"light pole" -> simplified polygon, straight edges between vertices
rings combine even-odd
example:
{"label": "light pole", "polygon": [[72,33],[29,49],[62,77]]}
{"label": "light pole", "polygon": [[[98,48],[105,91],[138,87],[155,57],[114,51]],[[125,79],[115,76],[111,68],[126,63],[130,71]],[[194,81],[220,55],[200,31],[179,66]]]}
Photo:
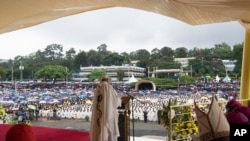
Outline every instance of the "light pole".
{"label": "light pole", "polygon": [[24,66],[22,65],[22,61],[19,67],[20,73],[20,81],[24,80],[23,79],[23,74]]}
{"label": "light pole", "polygon": [[192,76],[192,70],[193,72],[192,68],[192,64],[190,70],[191,68],[191,78]]}
{"label": "light pole", "polygon": [[178,87],[177,92],[178,90],[178,96],[179,94],[179,76],[178,79]]}
{"label": "light pole", "polygon": [[65,85],[67,89],[67,69],[69,68],[65,67],[66,75],[65,80],[66,82]]}
{"label": "light pole", "polygon": [[13,71],[14,67],[13,69],[14,66],[14,62],[12,62],[11,73],[11,81],[13,84],[13,73],[14,69]]}

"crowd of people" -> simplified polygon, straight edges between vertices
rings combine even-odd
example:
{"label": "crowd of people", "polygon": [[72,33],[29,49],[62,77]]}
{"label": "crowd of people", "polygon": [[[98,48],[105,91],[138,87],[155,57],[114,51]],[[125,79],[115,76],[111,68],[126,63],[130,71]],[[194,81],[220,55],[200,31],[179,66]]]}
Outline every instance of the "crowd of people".
{"label": "crowd of people", "polygon": [[[72,83],[65,85],[65,83],[59,83],[55,84],[49,83],[36,83],[32,82],[28,83],[16,83],[14,84],[9,82],[7,83],[1,83],[0,96],[0,102],[5,108],[8,113],[11,113],[21,115],[23,119],[35,120],[44,119],[48,120],[65,118],[66,119],[82,119],[91,120],[92,102],[94,94],[93,94],[97,84],[91,83],[87,84],[83,83]],[[209,102],[212,94],[216,94],[227,101],[230,97],[237,97],[239,87],[239,83],[196,82],[196,84],[188,85],[182,85],[178,88],[177,93],[173,93],[174,90],[160,90],[152,91],[147,89],[136,92],[128,85],[121,83],[111,83],[120,97],[125,96],[131,96],[134,98],[130,102],[130,108],[134,115],[129,118],[142,121],[146,119],[146,121],[158,121],[158,111],[162,109],[163,104],[167,104],[169,100],[175,98],[182,103],[185,103],[191,100],[201,101],[202,100]],[[29,105],[35,105],[32,107]]]}

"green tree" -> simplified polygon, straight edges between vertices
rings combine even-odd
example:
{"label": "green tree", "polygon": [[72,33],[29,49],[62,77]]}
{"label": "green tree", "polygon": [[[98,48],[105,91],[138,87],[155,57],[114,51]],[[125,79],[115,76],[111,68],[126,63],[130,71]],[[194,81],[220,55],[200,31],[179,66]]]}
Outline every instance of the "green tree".
{"label": "green tree", "polygon": [[146,68],[148,65],[150,57],[150,53],[145,49],[139,49],[138,51],[137,49],[135,56],[136,56],[135,60],[139,60],[139,62],[137,62],[137,66]]}
{"label": "green tree", "polygon": [[46,66],[40,69],[35,73],[35,77],[39,79],[40,78],[44,79],[45,80],[54,80],[54,82],[58,79],[60,79],[58,78],[64,79],[66,80],[69,76],[70,72],[68,71],[67,67],[66,67],[59,65],[50,65]]}
{"label": "green tree", "polygon": [[48,45],[45,49],[44,54],[46,58],[50,60],[54,60],[59,59],[63,57],[63,46],[58,44],[50,44],[52,45]]}
{"label": "green tree", "polygon": [[105,44],[101,44],[101,45],[97,47],[97,53],[100,60],[99,63],[102,65],[107,65],[104,63],[106,63],[104,59],[105,58],[109,55],[111,54],[111,52],[107,50],[107,45]]}
{"label": "green tree", "polygon": [[118,81],[123,81],[124,76],[125,74],[124,70],[121,70],[121,69],[117,71]]}
{"label": "green tree", "polygon": [[103,60],[103,64],[108,66],[113,65],[122,65],[123,61],[124,63],[124,58],[117,53],[115,52],[112,53],[106,56]]}
{"label": "green tree", "polygon": [[160,50],[157,48],[155,48],[152,50],[151,51],[150,61],[152,61],[160,59]]}
{"label": "green tree", "polygon": [[173,52],[172,48],[168,47],[164,47],[160,49],[160,55],[161,59],[168,61],[173,61],[174,55],[174,50]]}
{"label": "green tree", "polygon": [[66,54],[64,59],[64,63],[62,65],[66,66],[71,70],[79,70],[79,65],[78,67],[74,65],[74,61],[76,54],[76,50],[75,52],[74,48],[70,48],[67,52],[66,50]]}
{"label": "green tree", "polygon": [[0,80],[4,80],[6,78],[7,70],[0,66]]}
{"label": "green tree", "polygon": [[184,58],[188,56],[188,52],[187,48],[183,47],[178,47],[180,48],[176,48],[175,53],[175,57],[178,58]]}
{"label": "green tree", "polygon": [[129,64],[130,62],[130,58],[128,53],[124,52],[120,53],[120,54],[123,58],[123,63],[125,64]]}
{"label": "green tree", "polygon": [[177,69],[178,67],[178,70],[181,66],[181,64],[173,61],[167,61],[163,60],[159,59],[161,60],[156,60],[151,62],[149,65],[149,67],[152,67],[150,68],[154,67],[158,67],[158,69]]}
{"label": "green tree", "polygon": [[80,68],[80,66],[84,67],[85,66],[89,66],[88,61],[87,53],[84,51],[79,52],[77,55],[76,55],[74,60],[74,64],[76,68]]}
{"label": "green tree", "polygon": [[95,69],[97,70],[90,71],[92,72],[88,74],[87,77],[89,81],[95,81],[96,79],[100,81],[103,76],[106,75],[106,71],[101,69]]}
{"label": "green tree", "polygon": [[233,53],[231,48],[228,44],[224,43],[220,44],[215,44],[214,53],[214,58],[219,58],[223,60],[229,59],[230,61],[232,58]]}
{"label": "green tree", "polygon": [[87,54],[87,64],[93,66],[97,66],[101,65],[101,56],[98,54],[99,53],[94,50],[90,50]]}
{"label": "green tree", "polygon": [[233,53],[232,57],[233,55],[232,59],[237,61],[235,67],[234,72],[235,70],[235,73],[239,74],[241,73],[242,65],[243,48],[243,43],[239,44],[237,44],[233,46]]}
{"label": "green tree", "polygon": [[200,72],[201,72],[202,66],[201,68],[202,64],[202,60],[197,58],[195,59],[189,60],[189,66],[192,66],[192,72],[193,74],[192,75],[196,77],[202,75]]}

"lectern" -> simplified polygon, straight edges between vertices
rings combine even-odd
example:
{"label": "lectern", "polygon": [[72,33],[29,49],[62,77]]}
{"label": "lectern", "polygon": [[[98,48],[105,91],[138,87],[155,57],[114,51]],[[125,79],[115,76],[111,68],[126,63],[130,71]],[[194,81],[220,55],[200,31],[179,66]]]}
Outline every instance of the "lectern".
{"label": "lectern", "polygon": [[120,99],[122,100],[122,104],[121,107],[118,107],[119,117],[118,125],[119,127],[120,137],[118,137],[118,141],[130,141],[130,110],[129,105],[130,97],[128,96],[124,96]]}

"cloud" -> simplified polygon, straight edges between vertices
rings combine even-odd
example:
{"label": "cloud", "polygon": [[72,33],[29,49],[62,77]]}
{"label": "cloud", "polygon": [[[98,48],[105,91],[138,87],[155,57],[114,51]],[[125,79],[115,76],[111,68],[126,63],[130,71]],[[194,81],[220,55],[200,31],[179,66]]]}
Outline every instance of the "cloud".
{"label": "cloud", "polygon": [[129,52],[144,48],[150,51],[155,48],[161,48],[165,46],[171,47],[174,49],[178,47],[186,47],[190,49],[194,47],[214,47],[214,44],[225,42],[232,46],[235,44],[242,43],[244,39],[244,29],[238,22],[233,22],[196,26],[192,26],[183,22],[165,16],[150,12],[126,8],[111,8],[105,9],[91,11],[76,15],[63,18],[45,23],[32,27],[0,35],[0,58],[6,59],[13,58],[18,55],[27,55],[38,50],[38,49],[43,50],[46,46],[54,43],[63,45],[65,51],[72,47],[74,47],[77,51],[82,50],[87,51],[91,49],[95,49],[100,45],[105,43],[108,47],[108,50],[119,52],[125,51],[129,53]]}

